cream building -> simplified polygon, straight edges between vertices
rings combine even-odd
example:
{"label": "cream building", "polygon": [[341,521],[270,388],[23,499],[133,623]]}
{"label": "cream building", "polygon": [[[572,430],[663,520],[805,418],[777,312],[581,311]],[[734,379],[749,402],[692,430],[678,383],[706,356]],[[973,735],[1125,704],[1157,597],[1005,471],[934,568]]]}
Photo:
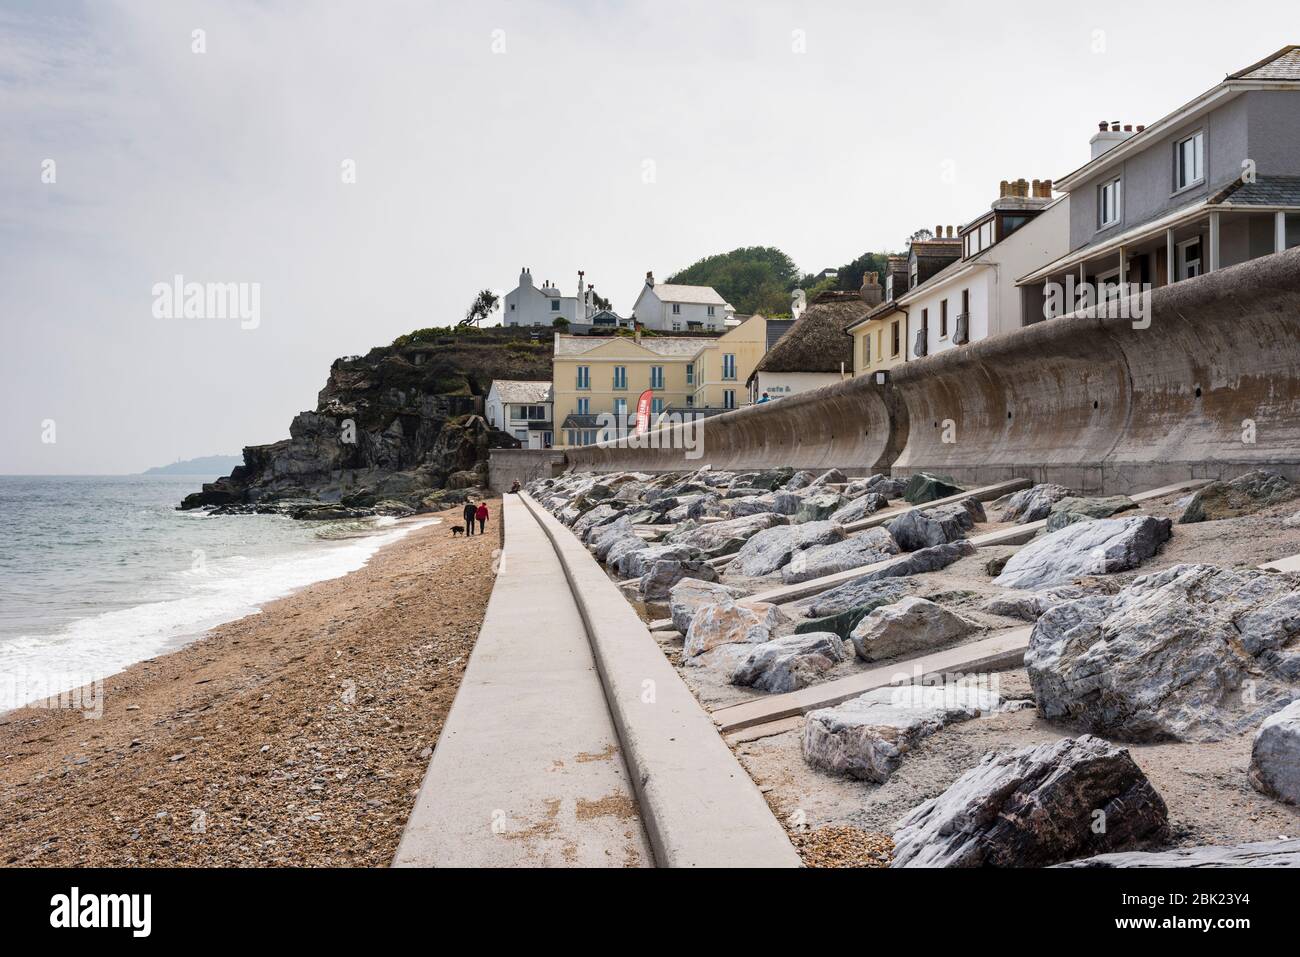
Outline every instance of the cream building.
{"label": "cream building", "polygon": [[709,415],[750,404],[744,384],[766,349],[766,319],[755,315],[719,337],[629,336],[602,337],[558,335],[554,339],[553,382],[556,448],[588,444],[616,437],[609,429],[612,424],[622,435],[634,427],[638,397],[647,389],[653,393],[651,414]]}

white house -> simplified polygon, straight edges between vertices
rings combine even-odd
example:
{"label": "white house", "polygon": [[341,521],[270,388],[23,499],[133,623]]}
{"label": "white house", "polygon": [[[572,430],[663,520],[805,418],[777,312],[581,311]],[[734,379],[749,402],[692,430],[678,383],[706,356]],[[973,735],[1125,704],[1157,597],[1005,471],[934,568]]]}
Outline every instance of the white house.
{"label": "white house", "polygon": [[523,448],[538,449],[551,448],[553,443],[553,395],[551,381],[494,380],[485,402],[485,416],[489,425],[514,436]]}
{"label": "white house", "polygon": [[578,271],[577,292],[574,296],[564,296],[558,287],[547,281],[539,288],[534,285],[530,270],[526,266],[520,273],[518,286],[505,296],[502,323],[508,326],[551,326],[557,318],[564,318],[572,325],[586,323],[597,313],[593,284],[584,284],[584,271]]}
{"label": "white house", "polygon": [[682,332],[686,331],[723,332],[728,328],[727,320],[733,317],[734,309],[712,287],[671,284],[656,284],[652,272],[647,272],[645,283],[635,303],[633,313],[635,318],[644,328],[659,331]]}
{"label": "white house", "polygon": [[906,358],[913,359],[1005,333],[1022,325],[1022,294],[1015,281],[1027,272],[1066,253],[1069,242],[1069,221],[1067,203],[1052,199],[1052,182],[1035,180],[1032,185],[1022,180],[1001,183],[1001,195],[987,211],[960,229],[961,257],[896,300],[908,315],[909,341],[905,344]]}

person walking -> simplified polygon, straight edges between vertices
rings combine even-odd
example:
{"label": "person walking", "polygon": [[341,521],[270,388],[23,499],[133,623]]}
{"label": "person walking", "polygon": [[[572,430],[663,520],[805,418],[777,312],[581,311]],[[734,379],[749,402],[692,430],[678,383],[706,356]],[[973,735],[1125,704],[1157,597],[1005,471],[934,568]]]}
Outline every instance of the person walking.
{"label": "person walking", "polygon": [[473,535],[476,512],[476,508],[472,498],[467,498],[466,502],[463,509],[463,516],[465,523],[465,528],[467,537]]}
{"label": "person walking", "polygon": [[483,535],[486,522],[489,516],[489,511],[485,501],[481,501],[478,505],[476,510],[475,515],[479,523],[479,533]]}

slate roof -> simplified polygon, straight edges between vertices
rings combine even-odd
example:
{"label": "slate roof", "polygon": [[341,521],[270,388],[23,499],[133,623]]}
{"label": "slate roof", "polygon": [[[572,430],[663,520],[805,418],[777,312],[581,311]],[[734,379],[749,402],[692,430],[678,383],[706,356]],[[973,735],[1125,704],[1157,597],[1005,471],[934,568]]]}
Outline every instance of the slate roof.
{"label": "slate roof", "polygon": [[653,286],[653,291],[661,301],[694,304],[719,305],[727,305],[726,301],[713,287],[660,283]]}
{"label": "slate roof", "polygon": [[552,383],[548,381],[524,380],[504,380],[498,379],[493,382],[503,403],[526,404],[538,404],[552,401]]}
{"label": "slate roof", "polygon": [[[685,337],[662,337],[644,336],[639,344],[643,348],[655,354],[670,357],[688,358],[693,356],[706,346],[712,339],[708,337],[689,338]],[[556,335],[554,341],[554,355],[562,357],[583,355],[601,346],[614,341],[635,342],[631,336],[615,337],[576,337]]]}
{"label": "slate roof", "polygon": [[1240,184],[1217,201],[1216,205],[1227,206],[1300,206],[1300,176],[1262,176],[1252,183]]}
{"label": "slate roof", "polygon": [[1300,80],[1300,45],[1288,45],[1265,59],[1237,73],[1228,75],[1227,79],[1264,80]]}

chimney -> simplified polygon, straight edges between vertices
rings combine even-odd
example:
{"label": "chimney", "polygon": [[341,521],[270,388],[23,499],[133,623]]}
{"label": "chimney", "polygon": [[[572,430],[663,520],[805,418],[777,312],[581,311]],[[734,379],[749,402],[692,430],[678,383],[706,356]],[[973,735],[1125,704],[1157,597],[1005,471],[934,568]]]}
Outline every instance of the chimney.
{"label": "chimney", "polygon": [[642,337],[642,324],[638,321],[634,321],[634,342],[640,344]]}
{"label": "chimney", "polygon": [[1127,126],[1122,128],[1120,121],[1112,121],[1108,124],[1104,121],[1099,124],[1099,131],[1090,139],[1091,159],[1096,159],[1135,134],[1132,125]]}
{"label": "chimney", "polygon": [[860,296],[863,302],[871,306],[879,305],[883,298],[883,290],[878,280],[878,272],[866,272],[863,276],[863,281],[860,288]]}
{"label": "chimney", "polygon": [[653,288],[655,284],[654,276],[652,271],[647,271],[646,276],[646,285]]}
{"label": "chimney", "polygon": [[1042,197],[1050,199],[1053,193],[1053,181],[1049,179],[1042,181]]}
{"label": "chimney", "polygon": [[1009,194],[1009,181],[1003,179],[1000,183],[1000,191],[999,198],[1006,198]]}
{"label": "chimney", "polygon": [[942,225],[937,225],[934,232],[934,237],[937,239],[942,237],[943,233],[943,229]]}

